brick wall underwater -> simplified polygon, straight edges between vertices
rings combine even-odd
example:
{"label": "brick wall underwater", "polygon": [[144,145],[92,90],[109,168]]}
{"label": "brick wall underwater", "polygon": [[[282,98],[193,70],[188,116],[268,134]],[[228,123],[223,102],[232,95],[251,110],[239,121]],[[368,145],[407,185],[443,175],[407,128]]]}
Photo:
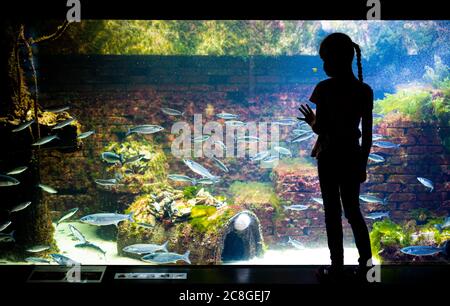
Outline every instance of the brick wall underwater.
{"label": "brick wall underwater", "polygon": [[[78,118],[84,130],[95,129],[96,134],[86,139],[80,151],[63,155],[53,152],[43,153],[42,171],[45,182],[59,189],[58,195],[44,195],[53,210],[60,212],[75,206],[86,212],[104,209],[94,179],[105,174],[99,155],[108,142],[117,139],[117,131],[126,131],[129,126],[144,123],[161,124],[170,129],[159,109],[162,105],[185,110],[189,113],[203,112],[205,119],[213,119],[215,113],[223,110],[240,114],[243,120],[256,120],[269,121],[274,117],[291,117],[297,114],[298,105],[307,100],[314,85],[325,76],[312,70],[322,65],[317,57],[259,57],[249,58],[227,57],[169,57],[147,56],[59,56],[38,59],[40,87],[42,106],[69,104],[73,106],[70,112]],[[409,220],[411,209],[426,208],[442,214],[450,210],[449,190],[450,160],[441,143],[436,126],[428,126],[407,121],[397,115],[387,116],[377,128],[377,132],[391,137],[391,141],[402,144],[399,149],[373,149],[385,153],[387,163],[370,166],[368,182],[362,186],[363,192],[370,192],[388,200],[388,207],[362,204],[365,212],[378,209],[390,209],[393,220],[400,221]],[[314,204],[311,209],[300,212],[286,212],[279,218],[273,218],[274,209],[258,209],[266,238],[269,242],[284,242],[289,235],[303,241],[325,242],[325,235],[322,206]],[[313,196],[320,196],[315,168],[302,172],[277,171],[272,178],[275,190],[282,199],[303,202],[308,201]],[[255,167],[249,164],[241,167],[231,165],[228,179],[260,181],[262,173]],[[435,181],[435,190],[431,193],[416,180],[418,175]],[[294,148],[294,155],[303,154],[308,155],[312,142],[308,142]],[[345,228],[346,237],[352,237],[347,224]],[[368,73],[365,80],[370,84],[373,77]],[[171,163],[171,167],[180,167],[175,163]]]}

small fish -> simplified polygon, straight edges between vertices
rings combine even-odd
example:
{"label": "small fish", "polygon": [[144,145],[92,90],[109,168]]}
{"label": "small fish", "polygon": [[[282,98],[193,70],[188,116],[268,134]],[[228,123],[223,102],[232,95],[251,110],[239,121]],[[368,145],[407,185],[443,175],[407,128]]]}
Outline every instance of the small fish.
{"label": "small fish", "polygon": [[255,143],[260,141],[260,139],[258,137],[254,136],[239,136],[241,137],[237,137],[236,141],[238,142],[236,143]]}
{"label": "small fish", "polygon": [[385,158],[383,156],[376,154],[372,153],[368,155],[369,160],[370,160],[376,163],[381,163],[385,161]]}
{"label": "small fish", "polygon": [[123,157],[121,154],[117,154],[113,152],[103,152],[102,154],[101,152],[101,157],[104,161],[108,163],[115,164],[119,163],[122,164],[123,162]]}
{"label": "small fish", "polygon": [[45,251],[50,249],[50,246],[46,245],[38,245],[31,247],[25,250],[28,252],[33,253],[37,253]]}
{"label": "small fish", "polygon": [[10,176],[0,174],[0,187],[7,187],[17,185],[21,183],[16,179]]}
{"label": "small fish", "polygon": [[273,122],[272,121],[272,125],[276,125],[289,126],[297,124],[298,120],[295,118],[285,118],[277,120]]}
{"label": "small fish", "polygon": [[51,141],[55,139],[61,139],[56,135],[48,135],[50,136],[46,136],[39,139],[34,143],[33,142],[32,146],[38,146],[43,145],[50,142]]}
{"label": "small fish", "polygon": [[95,183],[101,186],[111,186],[116,185],[118,184],[118,180],[114,178],[112,179],[94,179]]}
{"label": "small fish", "polygon": [[201,135],[199,136],[191,138],[193,139],[191,140],[195,143],[199,143],[207,141],[211,136],[212,135]]}
{"label": "small fish", "polygon": [[301,242],[290,237],[288,237],[288,243],[295,247],[297,249],[303,250],[307,248],[301,243]]}
{"label": "small fish", "polygon": [[83,234],[74,226],[70,224],[69,225],[69,229],[74,237],[79,241],[82,243],[86,243],[87,241]]}
{"label": "small fish", "polygon": [[247,124],[241,121],[231,120],[229,121],[225,121],[225,125],[231,127],[242,127],[246,125]]}
{"label": "small fish", "polygon": [[182,254],[172,253],[169,252],[165,253],[155,253],[146,255],[141,258],[143,261],[148,262],[159,264],[175,263],[180,260],[184,261],[189,264],[191,264],[189,257],[190,252],[189,250],[185,252],[187,253]]}
{"label": "small fish", "polygon": [[270,163],[275,162],[279,160],[279,157],[275,155],[270,155],[262,159],[262,162],[266,163]]}
{"label": "small fish", "polygon": [[151,229],[155,226],[148,223],[142,222],[138,222],[137,225],[144,228],[149,229]]}
{"label": "small fish", "polygon": [[66,111],[70,109],[70,106],[61,106],[59,107],[52,108],[46,109],[45,110],[46,112],[59,113],[64,112],[62,111]]}
{"label": "small fish", "polygon": [[288,210],[301,211],[305,210],[309,208],[309,205],[295,204],[296,205],[285,206],[287,205],[282,206],[284,207],[284,210]]}
{"label": "small fish", "polygon": [[56,129],[60,129],[68,125],[69,125],[77,119],[75,118],[70,118],[60,122],[53,127],[52,126],[52,130]]}
{"label": "small fish", "polygon": [[125,160],[123,163],[124,164],[137,162],[143,159],[146,155],[144,154],[140,154],[136,155],[126,159]]}
{"label": "small fish", "polygon": [[323,205],[323,199],[320,197],[312,197],[311,199],[317,203]]}
{"label": "small fish", "polygon": [[60,265],[65,266],[72,266],[79,265],[79,263],[61,254],[50,254],[50,256],[54,261]]}
{"label": "small fish", "polygon": [[397,148],[400,147],[400,144],[395,144],[391,142],[385,141],[375,141],[374,143],[373,141],[373,146],[374,146],[387,149],[393,148]]}
{"label": "small fish", "polygon": [[57,193],[57,190],[47,185],[43,184],[39,183],[41,184],[36,185],[39,187],[43,190],[48,193],[55,194]]}
{"label": "small fish", "polygon": [[372,134],[372,140],[375,141],[380,140],[386,138],[384,135],[380,134]]}
{"label": "small fish", "polygon": [[223,112],[215,115],[218,117],[218,118],[226,120],[236,119],[240,116],[234,114]]}
{"label": "small fish", "polygon": [[57,226],[63,221],[68,219],[74,215],[78,210],[78,208],[72,208],[57,221],[56,226]]}
{"label": "small fish", "polygon": [[426,178],[421,177],[417,177],[417,179],[421,184],[430,189],[430,192],[432,192],[434,188],[433,182],[430,180]]}
{"label": "small fish", "polygon": [[440,231],[438,232],[442,232],[445,228],[449,228],[450,226],[450,217],[447,217],[442,224],[435,224],[435,228],[436,228]]}
{"label": "small fish", "polygon": [[133,133],[142,134],[151,134],[164,130],[164,128],[158,125],[140,125],[132,128],[129,128],[128,131],[125,136],[127,136]]}
{"label": "small fish", "polygon": [[18,167],[6,173],[8,175],[12,175],[19,174],[23,172],[29,168],[26,166],[20,166],[22,167]]}
{"label": "small fish", "polygon": [[428,246],[410,246],[400,249],[401,252],[408,255],[419,256],[429,256],[441,253],[447,254],[447,250],[446,252],[448,241],[446,241],[442,247]]}
{"label": "small fish", "polygon": [[270,155],[270,152],[266,150],[264,151],[258,152],[258,153],[250,157],[250,160],[253,161],[258,161],[263,159]]}
{"label": "small fish", "polygon": [[83,139],[88,137],[94,134],[95,132],[96,131],[93,130],[89,131],[82,133],[77,136],[78,139]]}
{"label": "small fish", "polygon": [[220,160],[213,156],[212,158],[211,158],[216,166],[220,169],[225,172],[229,172],[229,170],[224,163],[220,161]]}
{"label": "small fish", "polygon": [[295,137],[290,140],[291,143],[296,143],[304,141],[309,139],[313,137],[314,135],[313,131],[305,134],[299,135]]}
{"label": "small fish", "polygon": [[177,174],[170,174],[169,173],[168,178],[174,181],[183,182],[189,182],[195,185],[196,181],[195,179],[185,175]]}
{"label": "small fish", "polygon": [[19,204],[15,206],[10,210],[9,211],[10,213],[15,212],[17,212],[26,208],[33,202],[30,201],[26,201],[28,202],[24,202]]}
{"label": "small fish", "polygon": [[365,218],[374,220],[383,218],[384,217],[389,217],[390,213],[387,211],[383,211],[385,212],[373,212],[366,215]]}
{"label": "small fish", "polygon": [[183,116],[184,114],[184,112],[181,112],[177,110],[170,108],[163,107],[162,106],[161,111],[164,113],[168,115],[175,116]]}
{"label": "small fish", "polygon": [[202,178],[197,180],[196,179],[196,184],[207,185],[211,185],[219,182],[219,180],[217,179],[206,178]]}
{"label": "small fish", "polygon": [[167,240],[166,242],[161,245],[155,244],[136,244],[124,247],[123,250],[124,252],[136,254],[141,255],[153,253],[160,251],[164,252],[168,252],[167,248],[168,242]]}
{"label": "small fish", "polygon": [[215,145],[218,145],[221,149],[226,150],[227,148],[225,144],[221,141],[220,140],[216,140],[212,143]]}
{"label": "small fish", "polygon": [[312,130],[296,129],[292,130],[291,133],[295,136],[301,137],[300,136],[312,133]]}
{"label": "small fish", "polygon": [[286,148],[280,146],[276,146],[272,149],[282,155],[292,156],[292,154],[290,150]]}
{"label": "small fish", "polygon": [[15,232],[14,230],[12,231],[8,234],[2,233],[0,233],[0,242],[6,243],[11,242],[15,242],[14,234]]}
{"label": "small fish", "polygon": [[2,223],[0,223],[0,232],[6,229],[12,222],[10,221],[6,221]]}
{"label": "small fish", "polygon": [[104,256],[106,255],[106,251],[105,251],[100,247],[92,242],[86,241],[87,242],[80,243],[75,245],[76,248],[90,248],[95,250],[99,252]]}
{"label": "small fish", "polygon": [[49,264],[50,262],[50,261],[43,258],[37,257],[29,257],[25,258],[25,260],[26,261],[30,263],[40,264],[43,263]]}
{"label": "small fish", "polygon": [[387,204],[387,198],[382,199],[378,197],[368,194],[362,194],[364,195],[360,195],[359,198],[361,200],[368,203],[373,203],[385,205]]}
{"label": "small fish", "polygon": [[33,118],[32,120],[25,122],[21,124],[16,128],[11,131],[13,132],[17,132],[21,131],[25,129],[35,122],[35,121]]}
{"label": "small fish", "polygon": [[85,216],[81,218],[80,219],[81,222],[86,223],[92,225],[100,226],[109,225],[114,225],[118,226],[119,222],[127,220],[131,222],[134,222],[133,217],[133,213],[128,214],[106,213],[96,213],[98,214],[93,214]]}
{"label": "small fish", "polygon": [[194,172],[202,176],[203,177],[211,178],[216,178],[211,172],[201,165],[191,160],[183,159],[183,162]]}

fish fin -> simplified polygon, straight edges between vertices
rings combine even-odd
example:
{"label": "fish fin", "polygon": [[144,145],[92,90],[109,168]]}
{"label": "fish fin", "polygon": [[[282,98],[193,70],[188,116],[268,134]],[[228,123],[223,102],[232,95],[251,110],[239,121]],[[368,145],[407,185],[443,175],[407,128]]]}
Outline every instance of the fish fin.
{"label": "fish fin", "polygon": [[189,258],[190,252],[190,250],[187,250],[183,255],[183,260],[189,264],[191,264],[191,262]]}
{"label": "fish fin", "polygon": [[133,220],[133,214],[135,213],[132,212],[128,214],[128,220],[131,222],[135,222],[134,218]]}
{"label": "fish fin", "polygon": [[192,179],[191,183],[192,181],[192,185],[194,185],[194,187],[197,183],[197,180],[196,179]]}
{"label": "fish fin", "polygon": [[128,128],[128,130],[126,134],[125,135],[126,138],[128,136],[132,133],[130,128]]}
{"label": "fish fin", "polygon": [[162,246],[161,250],[162,250],[166,252],[168,252],[167,246],[169,241],[167,240]]}
{"label": "fish fin", "polygon": [[15,238],[14,239],[15,231],[16,230],[13,230],[10,232],[11,233],[7,235],[11,236],[14,240]]}
{"label": "fish fin", "polygon": [[283,205],[283,209],[286,210],[288,210],[288,207],[285,205]]}

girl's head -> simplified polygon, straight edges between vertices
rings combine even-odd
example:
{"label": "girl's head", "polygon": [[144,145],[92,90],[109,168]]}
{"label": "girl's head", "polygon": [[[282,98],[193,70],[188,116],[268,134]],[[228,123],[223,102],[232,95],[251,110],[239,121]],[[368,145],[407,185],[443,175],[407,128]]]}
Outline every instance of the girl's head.
{"label": "girl's head", "polygon": [[361,60],[361,52],[359,46],[351,40],[351,38],[345,34],[341,33],[333,33],[326,37],[322,42],[320,46],[319,54],[324,63],[324,69],[327,75],[333,77],[347,75],[352,72],[352,63],[356,50],[358,73],[358,78],[361,82],[363,81]]}

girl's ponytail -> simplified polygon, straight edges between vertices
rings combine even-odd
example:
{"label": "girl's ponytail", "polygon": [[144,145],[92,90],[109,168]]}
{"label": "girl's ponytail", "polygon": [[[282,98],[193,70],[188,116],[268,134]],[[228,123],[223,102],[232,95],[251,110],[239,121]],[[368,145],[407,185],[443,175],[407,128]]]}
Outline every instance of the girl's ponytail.
{"label": "girl's ponytail", "polygon": [[357,62],[358,73],[358,77],[359,81],[363,82],[362,66],[361,59],[361,51],[359,45],[355,43],[353,43],[353,46],[356,52]]}

